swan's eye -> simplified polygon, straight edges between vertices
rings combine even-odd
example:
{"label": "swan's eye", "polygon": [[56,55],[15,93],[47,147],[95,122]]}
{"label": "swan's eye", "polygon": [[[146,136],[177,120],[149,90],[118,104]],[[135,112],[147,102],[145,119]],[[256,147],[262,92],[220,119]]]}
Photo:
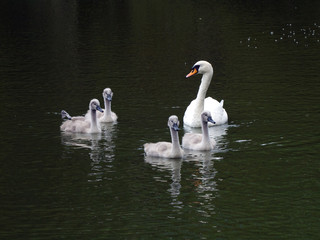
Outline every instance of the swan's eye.
{"label": "swan's eye", "polygon": [[198,73],[199,69],[199,68],[198,64],[196,67],[195,65],[192,69],[192,73],[194,74]]}

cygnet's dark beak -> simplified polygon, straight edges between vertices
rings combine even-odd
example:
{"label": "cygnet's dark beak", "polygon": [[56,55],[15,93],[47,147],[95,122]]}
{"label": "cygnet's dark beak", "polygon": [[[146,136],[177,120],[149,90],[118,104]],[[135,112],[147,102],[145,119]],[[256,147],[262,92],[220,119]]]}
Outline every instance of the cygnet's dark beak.
{"label": "cygnet's dark beak", "polygon": [[208,122],[214,123],[212,124],[216,124],[216,122],[211,118],[213,117],[208,117],[207,121],[208,119]]}
{"label": "cygnet's dark beak", "polygon": [[172,127],[175,131],[179,131],[181,129],[179,128],[177,123],[174,123]]}
{"label": "cygnet's dark beak", "polygon": [[108,101],[112,101],[112,96],[109,94],[108,93],[106,98]]}
{"label": "cygnet's dark beak", "polygon": [[104,112],[99,105],[98,107],[97,105],[96,110],[97,110],[103,113]]}

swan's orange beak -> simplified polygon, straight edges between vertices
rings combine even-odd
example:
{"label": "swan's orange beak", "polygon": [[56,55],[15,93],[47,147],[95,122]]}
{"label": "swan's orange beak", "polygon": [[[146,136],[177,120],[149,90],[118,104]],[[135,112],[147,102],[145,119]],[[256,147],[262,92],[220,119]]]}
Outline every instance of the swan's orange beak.
{"label": "swan's orange beak", "polygon": [[193,68],[187,76],[186,74],[186,78],[187,78],[194,75],[198,73],[197,69],[195,68]]}

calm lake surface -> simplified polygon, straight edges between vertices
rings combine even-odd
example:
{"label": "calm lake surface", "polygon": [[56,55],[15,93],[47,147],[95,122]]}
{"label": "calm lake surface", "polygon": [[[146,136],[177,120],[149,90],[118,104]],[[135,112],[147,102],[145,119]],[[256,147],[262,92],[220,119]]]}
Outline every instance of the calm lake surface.
{"label": "calm lake surface", "polygon": [[[110,1],[79,1],[71,0],[39,1],[5,1],[0,2],[0,56],[1,146],[0,161],[0,239],[265,239],[319,239],[320,230],[320,133],[319,129],[320,51],[320,1],[274,1],[262,3],[258,1]],[[207,94],[219,100],[224,99],[229,118],[228,124],[211,128],[210,133],[217,143],[215,151],[205,153],[191,152],[182,160],[148,158],[143,155],[143,144],[147,142],[171,141],[166,119],[173,114],[179,117],[181,125],[185,109],[196,96],[201,76],[184,79],[195,62],[202,59],[211,62],[214,68],[213,80]],[[97,98],[102,102],[102,89],[111,87],[114,93],[112,108],[118,115],[118,124],[103,124],[103,133],[94,135],[62,134],[59,128],[62,121],[59,113],[63,108],[73,115],[83,115],[87,110],[90,99]],[[182,127],[179,138],[186,132],[193,131]]]}

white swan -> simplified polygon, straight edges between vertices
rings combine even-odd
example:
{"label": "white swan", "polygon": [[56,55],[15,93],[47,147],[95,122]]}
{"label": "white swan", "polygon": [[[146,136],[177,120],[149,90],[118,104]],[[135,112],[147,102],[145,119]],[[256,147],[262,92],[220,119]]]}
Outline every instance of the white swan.
{"label": "white swan", "polygon": [[[196,74],[203,74],[197,96],[189,105],[186,110],[183,118],[184,124],[190,127],[201,127],[201,120],[200,115],[205,109],[211,112],[215,119],[216,125],[220,125],[228,122],[228,117],[227,113],[223,107],[224,100],[220,102],[210,97],[204,98],[206,97],[206,93],[209,87],[213,74],[213,69],[210,63],[206,61],[199,61],[193,65],[191,72],[185,77],[187,78]],[[213,126],[210,122],[208,126]]]}
{"label": "white swan", "polygon": [[97,110],[101,112],[103,112],[103,111],[100,106],[100,102],[96,99],[92,99],[89,104],[90,118],[90,120],[88,120],[84,117],[81,116],[77,117],[70,117],[70,116],[67,112],[63,110],[61,113],[62,117],[66,117],[69,119],[62,123],[60,127],[61,131],[77,133],[97,133],[101,132],[101,130],[97,123],[97,119],[96,112]]}
{"label": "white swan", "polygon": [[[103,95],[105,109],[102,110],[104,111],[103,113],[97,112],[97,117],[99,122],[116,122],[118,117],[117,116],[114,112],[111,111],[111,103],[113,95],[113,93],[111,89],[109,88],[105,88],[102,93],[102,97]],[[90,111],[88,111],[85,116],[88,119],[90,119]]]}
{"label": "white swan", "polygon": [[191,133],[187,133],[183,136],[182,141],[182,147],[187,149],[194,150],[202,151],[211,150],[213,149],[215,145],[215,141],[209,137],[208,123],[210,122],[214,124],[215,124],[215,122],[212,118],[211,113],[208,111],[204,111],[201,115],[202,130],[202,134]]}
{"label": "white swan", "polygon": [[183,156],[183,151],[180,146],[179,138],[178,134],[179,126],[179,121],[177,116],[173,115],[169,117],[168,122],[169,130],[170,128],[171,138],[172,142],[166,142],[148,143],[144,144],[144,151],[147,157],[148,156],[153,157],[174,158],[182,158]]}

